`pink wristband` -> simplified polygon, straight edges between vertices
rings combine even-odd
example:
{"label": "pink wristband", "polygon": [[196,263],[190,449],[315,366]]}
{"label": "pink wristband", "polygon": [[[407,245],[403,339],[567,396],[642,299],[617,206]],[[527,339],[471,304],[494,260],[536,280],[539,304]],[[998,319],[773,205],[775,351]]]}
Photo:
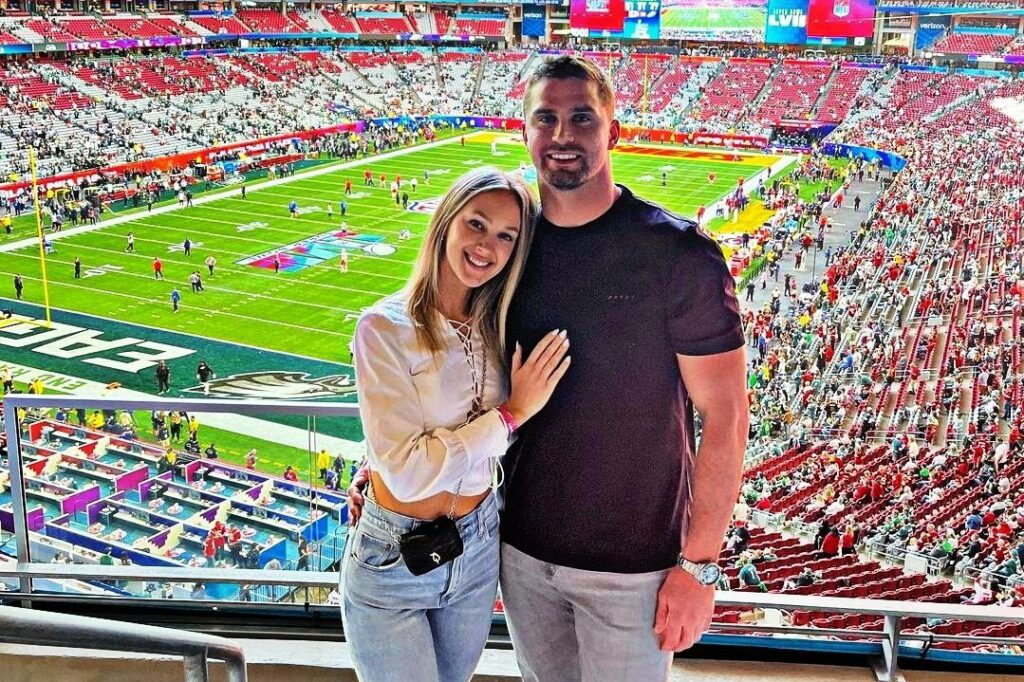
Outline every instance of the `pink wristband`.
{"label": "pink wristband", "polygon": [[510,437],[516,433],[518,429],[518,425],[510,411],[504,404],[500,404],[496,408],[502,420],[505,424],[509,432]]}

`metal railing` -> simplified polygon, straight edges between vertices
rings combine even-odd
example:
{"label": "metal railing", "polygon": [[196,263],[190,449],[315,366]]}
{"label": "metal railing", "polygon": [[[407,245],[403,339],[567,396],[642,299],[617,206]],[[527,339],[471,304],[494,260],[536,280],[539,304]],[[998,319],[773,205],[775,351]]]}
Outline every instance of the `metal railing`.
{"label": "metal railing", "polygon": [[139,624],[127,623],[5,606],[0,606],[0,642],[17,644],[52,647],[65,647],[72,643],[83,643],[87,649],[170,655],[184,657],[184,679],[188,682],[208,682],[208,658],[222,660],[226,668],[228,682],[245,682],[247,678],[245,656],[240,646],[222,637]]}

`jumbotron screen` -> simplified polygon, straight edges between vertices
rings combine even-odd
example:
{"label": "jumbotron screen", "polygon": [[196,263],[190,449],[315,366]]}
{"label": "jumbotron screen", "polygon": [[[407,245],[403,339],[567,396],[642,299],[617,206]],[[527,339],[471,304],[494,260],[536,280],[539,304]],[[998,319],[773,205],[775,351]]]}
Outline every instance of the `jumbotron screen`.
{"label": "jumbotron screen", "polygon": [[619,31],[623,30],[626,14],[625,0],[571,0],[570,7],[570,28],[577,29]]}
{"label": "jumbotron screen", "polygon": [[807,17],[807,35],[816,37],[839,38],[872,38],[874,31],[874,22],[876,6],[875,0],[810,0]]}
{"label": "jumbotron screen", "polygon": [[759,43],[764,41],[767,16],[767,0],[662,0],[661,23],[661,37],[668,39],[741,42]]}

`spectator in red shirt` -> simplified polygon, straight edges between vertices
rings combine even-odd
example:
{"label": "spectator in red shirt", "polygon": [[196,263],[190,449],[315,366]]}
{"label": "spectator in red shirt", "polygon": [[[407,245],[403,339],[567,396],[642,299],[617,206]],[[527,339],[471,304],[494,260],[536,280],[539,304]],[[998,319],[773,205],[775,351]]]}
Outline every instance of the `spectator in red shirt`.
{"label": "spectator in red shirt", "polygon": [[821,552],[828,557],[834,557],[838,556],[841,548],[841,538],[837,528],[832,528],[822,542]]}

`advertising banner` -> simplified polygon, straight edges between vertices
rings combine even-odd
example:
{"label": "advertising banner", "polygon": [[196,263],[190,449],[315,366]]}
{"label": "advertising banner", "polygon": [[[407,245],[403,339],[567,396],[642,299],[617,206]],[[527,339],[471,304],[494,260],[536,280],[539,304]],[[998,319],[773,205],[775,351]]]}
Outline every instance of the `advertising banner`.
{"label": "advertising banner", "polygon": [[771,44],[803,45],[807,41],[807,17],[809,0],[769,0],[767,8],[767,24],[765,34],[765,42]]}
{"label": "advertising banner", "polygon": [[523,9],[522,36],[542,37],[546,35],[546,7],[539,4],[524,4]]}
{"label": "advertising banner", "polygon": [[919,21],[915,39],[915,50],[921,50],[929,47],[937,41],[945,32],[949,30],[951,23],[951,15],[941,15],[939,16],[922,16]]}
{"label": "advertising banner", "polygon": [[141,47],[166,47],[186,45],[202,45],[204,41],[202,37],[196,36],[192,37],[170,36],[159,36],[145,39],[122,38],[118,39],[108,39],[93,41],[71,42],[67,43],[67,50],[72,51],[120,49],[133,49]]}
{"label": "advertising banner", "polygon": [[807,35],[822,38],[871,38],[874,32],[875,0],[810,0],[807,21]]}
{"label": "advertising banner", "polygon": [[625,0],[626,15],[622,31],[591,31],[589,36],[593,37],[648,40],[660,38],[660,22],[661,4],[660,0]]}
{"label": "advertising banner", "polygon": [[622,31],[626,14],[625,0],[570,0],[570,28],[577,29]]}

